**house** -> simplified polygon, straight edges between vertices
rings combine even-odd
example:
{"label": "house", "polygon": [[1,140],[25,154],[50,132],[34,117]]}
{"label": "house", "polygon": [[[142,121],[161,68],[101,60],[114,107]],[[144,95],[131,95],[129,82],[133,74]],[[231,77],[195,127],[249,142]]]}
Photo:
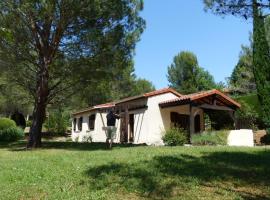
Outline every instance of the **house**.
{"label": "house", "polygon": [[106,142],[106,114],[111,108],[120,113],[121,118],[117,122],[116,126],[117,128],[116,137],[114,142],[120,143],[131,143],[138,144],[143,143],[157,145],[162,145],[163,143],[162,138],[164,131],[173,126],[179,126],[187,130],[189,134],[193,134],[201,132],[205,129],[204,114],[215,110],[229,113],[233,120],[234,118],[234,112],[241,106],[237,102],[216,89],[185,95],[179,93],[171,88],[167,88],[127,98],[114,102],[98,105],[73,113],[72,132],[72,137],[73,141],[84,141],[90,138],[94,142]]}

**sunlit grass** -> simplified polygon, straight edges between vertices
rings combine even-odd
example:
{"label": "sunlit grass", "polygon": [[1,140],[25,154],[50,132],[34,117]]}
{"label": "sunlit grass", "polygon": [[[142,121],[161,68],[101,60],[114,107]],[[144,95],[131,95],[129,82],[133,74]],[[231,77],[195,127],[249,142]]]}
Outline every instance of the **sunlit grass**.
{"label": "sunlit grass", "polygon": [[37,150],[25,151],[22,147],[26,144],[22,143],[9,145],[0,144],[0,199],[270,199],[270,149],[261,147],[255,148],[215,147],[170,147],[124,146],[118,145],[111,150],[106,150],[104,144],[79,144],[68,142],[46,142],[43,149]]}

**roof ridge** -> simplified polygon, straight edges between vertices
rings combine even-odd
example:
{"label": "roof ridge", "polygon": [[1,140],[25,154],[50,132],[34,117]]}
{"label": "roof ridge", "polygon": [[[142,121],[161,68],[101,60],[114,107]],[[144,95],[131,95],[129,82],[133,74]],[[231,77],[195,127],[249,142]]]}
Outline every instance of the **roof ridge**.
{"label": "roof ridge", "polygon": [[202,98],[209,95],[215,94],[219,95],[225,99],[238,107],[241,107],[241,105],[230,97],[226,95],[220,91],[216,89],[210,89],[212,90],[201,91],[194,93],[184,95],[178,98],[173,99],[166,101],[160,102],[159,104],[171,103],[179,101],[188,100],[192,100],[190,101],[196,100],[200,98]]}

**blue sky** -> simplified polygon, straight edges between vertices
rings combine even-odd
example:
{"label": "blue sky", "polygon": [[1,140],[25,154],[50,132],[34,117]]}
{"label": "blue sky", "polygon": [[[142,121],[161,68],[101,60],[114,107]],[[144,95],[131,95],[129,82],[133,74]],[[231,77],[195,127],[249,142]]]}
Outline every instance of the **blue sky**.
{"label": "blue sky", "polygon": [[249,44],[249,34],[252,29],[252,23],[236,17],[230,16],[222,17],[214,15],[209,12],[204,12],[202,0],[144,0],[144,9],[140,15],[146,20],[146,28],[139,42],[136,47],[135,64],[135,72],[138,77],[148,79],[155,85],[157,89],[167,87],[168,83],[166,75],[168,66],[172,63],[173,57],[182,51],[188,50],[196,54],[199,62],[199,65],[209,71],[214,77],[216,81],[224,81],[231,73],[238,60],[242,44]]}

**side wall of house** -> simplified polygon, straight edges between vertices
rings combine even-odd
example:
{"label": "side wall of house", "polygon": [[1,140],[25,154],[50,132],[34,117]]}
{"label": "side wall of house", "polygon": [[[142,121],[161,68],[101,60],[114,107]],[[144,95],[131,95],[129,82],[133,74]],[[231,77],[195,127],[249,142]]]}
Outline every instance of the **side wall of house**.
{"label": "side wall of house", "polygon": [[163,145],[162,137],[164,134],[165,129],[166,131],[166,125],[162,115],[162,111],[160,107],[159,108],[159,103],[165,101],[177,98],[177,96],[172,93],[167,93],[148,98],[148,109],[145,115],[145,119],[144,123],[148,124],[148,128],[144,133],[143,131],[145,143],[149,145]]}
{"label": "side wall of house", "polygon": [[[74,129],[74,122],[72,119],[72,141],[85,142],[86,142],[88,138],[92,138],[90,139],[94,142],[105,142],[106,140],[106,133],[105,129],[106,125],[106,114],[108,113],[104,113],[96,111],[89,111],[91,112],[82,113],[84,114],[74,116],[73,119],[76,118],[77,118],[77,124],[75,132]],[[89,130],[89,116],[93,114],[95,114],[95,117],[94,130]],[[80,117],[82,117],[83,118],[82,129],[80,132],[78,129],[78,122]],[[116,127],[117,125],[117,129],[119,129],[119,122],[117,122]]]}

